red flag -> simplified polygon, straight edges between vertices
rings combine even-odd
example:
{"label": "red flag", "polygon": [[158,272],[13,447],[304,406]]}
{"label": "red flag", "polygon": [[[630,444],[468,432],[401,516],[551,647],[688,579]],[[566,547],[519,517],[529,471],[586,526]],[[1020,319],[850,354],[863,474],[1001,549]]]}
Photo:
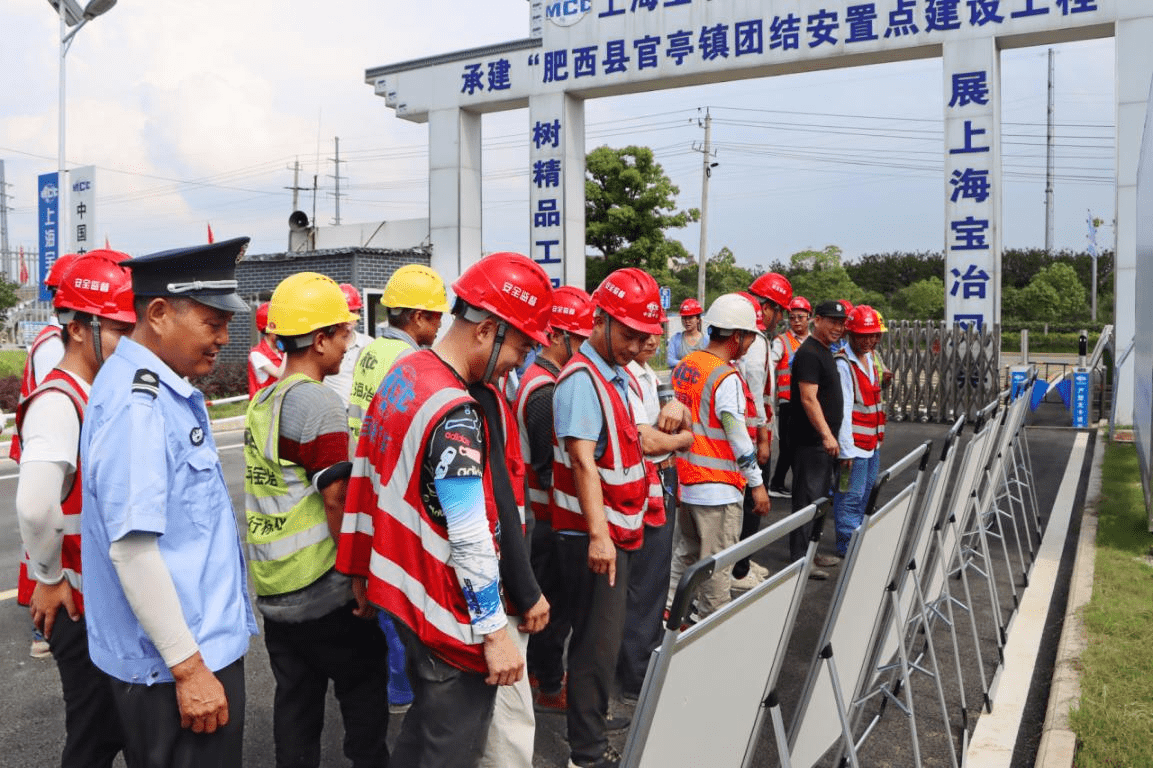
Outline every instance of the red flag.
{"label": "red flag", "polygon": [[29,277],[27,266],[24,256],[24,252],[22,246],[19,249],[19,279],[21,285],[27,284]]}
{"label": "red flag", "polygon": [[105,250],[111,250],[110,243],[108,236],[106,234]]}
{"label": "red flag", "polygon": [[210,244],[214,243],[214,237],[210,222],[207,225],[207,242]]}

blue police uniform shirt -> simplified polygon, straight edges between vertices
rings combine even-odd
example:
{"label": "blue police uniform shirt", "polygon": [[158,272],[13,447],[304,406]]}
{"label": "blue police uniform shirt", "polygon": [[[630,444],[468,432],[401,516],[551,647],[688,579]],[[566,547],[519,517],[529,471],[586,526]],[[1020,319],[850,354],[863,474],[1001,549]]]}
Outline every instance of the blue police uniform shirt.
{"label": "blue police uniform shirt", "polygon": [[234,511],[219,460],[202,393],[178,375],[149,350],[125,336],[102,367],[93,384],[81,436],[83,484],[82,556],[89,651],[94,664],[113,677],[129,683],[149,684],[173,681],[171,673],[132,611],[109,555],[110,543],[134,532],[157,533],[158,547],[174,583],[184,616],[207,667],[215,673],[246,654],[250,636],[258,633],[248,594],[246,570]]}
{"label": "blue police uniform shirt", "polygon": [[[556,385],[553,396],[554,410],[554,427],[559,443],[563,448],[563,441],[567,437],[597,441],[595,456],[603,455],[605,444],[603,407],[591,378],[587,375],[571,375]],[[628,402],[628,373],[618,366],[611,365],[599,355],[587,339],[580,345],[580,350],[593,364],[605,379],[614,384],[627,406]]]}

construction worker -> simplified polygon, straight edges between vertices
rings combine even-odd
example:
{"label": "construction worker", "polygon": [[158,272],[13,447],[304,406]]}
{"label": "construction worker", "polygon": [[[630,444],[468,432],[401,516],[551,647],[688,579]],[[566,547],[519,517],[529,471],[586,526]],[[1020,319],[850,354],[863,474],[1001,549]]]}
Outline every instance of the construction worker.
{"label": "construction worker", "polygon": [[[844,301],[826,300],[815,306],[812,331],[795,353],[792,367],[790,400],[797,409],[790,420],[792,444],[794,451],[791,509],[796,512],[830,493],[839,446],[837,438],[843,416],[843,403],[840,377],[830,347],[842,338],[846,313]],[[809,524],[791,532],[789,538],[789,557],[793,561],[803,558],[809,545],[811,529]],[[830,574],[822,568],[838,564],[839,558],[821,553],[814,557],[815,567],[810,572],[810,579],[826,580]]]}
{"label": "construction worker", "polygon": [[[757,335],[756,311],[746,299],[738,294],[725,294],[714,301],[704,319],[709,327],[709,342],[705,349],[690,354],[673,370],[672,383],[677,398],[687,406],[692,417],[693,442],[686,455],[677,458],[679,485],[678,531],[666,604],[670,606],[681,576],[689,566],[736,543],[741,530],[745,487],[749,485],[754,503],[753,512],[762,518],[771,508],[746,420],[752,398],[737,369],[729,362],[742,357]],[[730,601],[731,574],[728,568],[714,573],[698,590],[695,615],[701,620]]]}
{"label": "construction worker", "polygon": [[774,338],[770,348],[769,364],[771,375],[775,376],[774,390],[776,401],[774,411],[779,449],[775,470],[769,484],[770,497],[790,498],[791,491],[785,484],[785,477],[791,469],[793,453],[790,436],[791,432],[790,421],[792,415],[791,404],[791,366],[796,351],[808,335],[812,309],[808,300],[802,296],[794,296],[789,304],[789,328]]}
{"label": "construction worker", "polygon": [[591,299],[584,290],[569,285],[554,289],[548,343],[541,350],[522,376],[514,407],[520,432],[522,455],[527,458],[526,477],[528,502],[533,519],[531,558],[534,573],[550,606],[550,621],[547,627],[529,638],[527,656],[528,672],[539,688],[533,695],[536,711],[562,713],[568,709],[564,684],[564,648],[572,624],[564,599],[563,577],[558,562],[550,512],[553,459],[553,392],[560,371],[593,330],[593,307]]}
{"label": "construction worker", "polygon": [[387,766],[387,645],[364,595],[363,580],[354,594],[353,580],[333,569],[351,465],[347,455],[347,417],[339,397],[321,381],[338,370],[354,335],[353,324],[359,319],[350,311],[340,287],[328,277],[310,271],[289,276],[278,285],[269,304],[269,329],[278,336],[285,351],[284,378],[258,393],[249,406],[245,423],[245,486],[249,565],[256,594],[256,605],[264,617],[265,641],[276,685],[273,730],[277,766],[318,766],[327,687],[332,680],[345,724],[344,753],[354,766]]}
{"label": "construction worker", "polygon": [[92,381],[107,356],[113,353],[121,336],[131,331],[135,320],[130,274],[117,263],[129,257],[125,254],[98,249],[73,260],[59,284],[53,303],[64,330],[64,355],[58,366],[46,373],[41,384],[20,401],[16,415],[23,452],[15,501],[24,548],[31,554],[32,576],[36,581],[30,606],[33,622],[50,644],[60,676],[65,708],[65,741],[61,765],[111,766],[117,753],[123,749],[123,733],[108,677],[93,664],[89,656],[82,590],[80,538],[81,489],[79,448],[81,427]]}
{"label": "construction worker", "polygon": [[364,413],[388,371],[399,356],[414,350],[431,346],[440,330],[443,313],[449,311],[444,283],[435,271],[425,265],[412,264],[399,267],[390,278],[379,301],[387,311],[388,325],[381,334],[364,348],[354,370],[350,395],[348,420],[352,450],[357,444]]}
{"label": "construction worker", "polygon": [[867,502],[878,475],[881,443],[884,439],[886,418],[881,392],[884,381],[884,369],[875,350],[883,332],[887,330],[880,315],[869,305],[858,305],[849,312],[845,321],[847,345],[834,356],[840,377],[843,402],[843,418],[838,432],[840,475],[849,478],[846,486],[843,479],[833,498],[836,535],[836,552],[838,557],[844,557],[852,533],[862,522]]}
{"label": "construction worker", "polygon": [[699,302],[692,298],[687,298],[681,304],[679,310],[680,319],[682,324],[682,330],[675,333],[669,341],[666,352],[666,362],[670,369],[675,366],[685,355],[704,347],[707,341],[703,331],[701,318],[704,310]]}
{"label": "construction worker", "polygon": [[347,413],[350,403],[350,395],[353,385],[354,370],[362,352],[374,339],[358,329],[359,314],[363,308],[363,302],[359,289],[348,283],[343,283],[338,285],[345,297],[349,312],[358,315],[357,324],[352,328],[353,336],[338,371],[324,378],[324,383],[338,395]]}
{"label": "construction worker", "polygon": [[[61,324],[54,314],[46,326],[39,332],[30,345],[22,374],[19,399],[27,398],[35,388],[41,384],[47,375],[62,359],[64,352]],[[53,262],[43,283],[49,294],[54,297],[64,273],[78,254],[63,254]],[[36,583],[29,575],[29,557],[25,552],[19,564],[18,575],[17,604],[27,607]],[[47,658],[52,655],[49,642],[34,628],[29,655],[34,658]],[[16,425],[9,446],[9,456],[15,463],[20,461],[21,442],[18,438],[18,427]]]}
{"label": "construction worker", "polygon": [[571,766],[604,768],[618,765],[621,755],[607,743],[609,697],[616,671],[626,611],[630,554],[642,546],[644,517],[651,492],[641,442],[628,401],[630,377],[625,367],[637,355],[649,335],[661,333],[659,288],[651,275],[632,267],[611,272],[591,296],[596,310],[593,333],[563,368],[554,390],[554,458],[551,514],[573,627],[568,650],[567,719]]}
{"label": "construction worker", "polygon": [[246,571],[236,520],[202,395],[187,378],[209,374],[228,339],[228,325],[234,313],[250,309],[236,292],[235,270],[249,239],[238,238],[121,261],[131,271],[137,323],[130,337],[123,337],[94,380],[81,436],[83,504],[81,541],[90,656],[109,677],[118,709],[125,724],[126,763],[134,767],[186,765],[241,766],[245,692],[243,657],[257,627],[248,596]]}
{"label": "construction worker", "polygon": [[[358,442],[337,559],[338,570],[367,578],[368,601],[391,614],[406,646],[409,678],[415,694],[393,754],[397,765],[444,768],[477,766],[485,747],[498,685],[513,685],[524,677],[524,661],[511,631],[537,631],[548,622],[548,604],[535,586],[521,530],[516,485],[523,486],[515,421],[492,382],[522,362],[535,343],[546,343],[552,304],[552,287],[541,266],[519,254],[497,253],[479,260],[454,283],[454,319],[445,336],[430,350],[414,351],[395,363],[368,407]],[[502,604],[502,585],[511,611],[521,617],[521,627],[512,628]],[[528,579],[505,580],[506,567],[525,568]]]}
{"label": "construction worker", "polygon": [[284,357],[277,345],[277,339],[275,333],[266,333],[268,320],[269,302],[264,302],[257,309],[255,315],[256,328],[261,335],[261,341],[251,349],[248,358],[248,393],[250,401],[257,391],[278,381],[283,374],[284,364]]}

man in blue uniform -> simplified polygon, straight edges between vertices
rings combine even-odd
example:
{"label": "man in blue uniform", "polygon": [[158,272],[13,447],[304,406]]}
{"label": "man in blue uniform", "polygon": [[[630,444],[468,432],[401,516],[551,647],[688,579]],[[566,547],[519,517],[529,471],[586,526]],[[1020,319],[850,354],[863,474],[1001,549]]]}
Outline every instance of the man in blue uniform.
{"label": "man in blue uniform", "polygon": [[94,663],[112,678],[113,695],[126,731],[126,762],[133,766],[241,766],[245,700],[243,658],[256,626],[247,591],[246,572],[234,513],[213,438],[203,395],[184,378],[209,374],[227,337],[231,314],[248,308],[236,293],[235,266],[248,242],[248,237],[203,246],[168,251],[121,262],[131,270],[138,322],[131,336],[123,338],[94,381],[81,437],[83,477],[82,545],[90,654]]}

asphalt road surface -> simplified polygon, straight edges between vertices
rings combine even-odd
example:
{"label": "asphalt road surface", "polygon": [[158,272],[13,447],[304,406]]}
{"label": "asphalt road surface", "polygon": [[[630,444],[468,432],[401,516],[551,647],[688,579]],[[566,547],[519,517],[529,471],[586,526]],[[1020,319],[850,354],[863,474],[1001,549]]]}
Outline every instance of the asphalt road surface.
{"label": "asphalt road surface", "polygon": [[[0,679],[8,681],[0,689],[0,767],[57,764],[63,741],[63,711],[57,672],[52,659],[30,659],[31,623],[26,609],[15,604],[14,589],[0,601]],[[254,638],[246,659],[247,697],[245,732],[245,765],[260,768],[274,765],[272,746],[272,717],[273,683],[262,639]],[[808,583],[804,609],[787,658],[779,689],[784,701],[801,686],[825,610],[832,597],[834,580]],[[15,586],[20,546],[14,507],[17,468],[7,459],[0,462],[0,592]],[[1073,430],[1029,430],[1043,512],[1051,506],[1057,484],[1052,475],[1064,466]],[[1034,704],[1021,729],[1022,741],[1033,739],[1032,747],[1019,745],[1014,765],[1031,765],[1040,731],[1052,662],[1052,650],[1046,660],[1040,661],[1031,696]],[[564,720],[560,715],[539,715],[534,766],[564,766],[568,758]],[[925,440],[939,439],[947,429],[945,425],[891,424],[881,466],[885,467]],[[240,431],[218,433],[217,438],[222,463],[235,509],[243,515],[243,466]],[[900,745],[905,726],[899,717],[888,718],[889,731],[874,737],[870,764],[912,765],[911,756]],[[322,766],[348,765],[340,750],[343,733],[338,709],[330,692],[322,750]],[[924,734],[921,745],[931,751],[925,765],[947,765],[944,735]],[[767,731],[758,747],[756,765],[773,765],[775,761]],[[785,561],[783,545],[780,552],[766,552],[756,558],[771,568],[780,567]],[[1060,589],[1049,615],[1052,622],[1063,613],[1064,591]],[[787,512],[787,501],[774,500],[775,509],[766,520],[778,520]],[[402,716],[391,716],[390,743],[395,739]],[[827,529],[820,551],[832,553],[831,531]],[[612,742],[622,749],[625,737],[623,732],[612,735]],[[1057,624],[1051,634],[1054,648],[1060,628]],[[619,710],[628,714],[628,708],[618,704]]]}

